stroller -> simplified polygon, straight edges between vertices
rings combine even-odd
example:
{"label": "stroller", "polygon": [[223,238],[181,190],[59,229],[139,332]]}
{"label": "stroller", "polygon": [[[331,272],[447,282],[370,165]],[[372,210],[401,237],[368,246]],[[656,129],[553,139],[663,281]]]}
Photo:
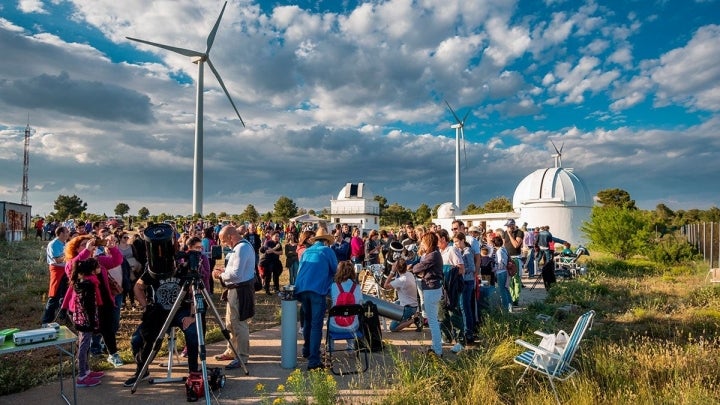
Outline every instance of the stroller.
{"label": "stroller", "polygon": [[589,255],[589,250],[580,244],[573,255],[560,255],[555,258],[556,265],[555,268],[555,277],[566,279],[571,279],[575,277],[579,274],[584,274],[585,270],[579,265],[578,260],[582,255]]}

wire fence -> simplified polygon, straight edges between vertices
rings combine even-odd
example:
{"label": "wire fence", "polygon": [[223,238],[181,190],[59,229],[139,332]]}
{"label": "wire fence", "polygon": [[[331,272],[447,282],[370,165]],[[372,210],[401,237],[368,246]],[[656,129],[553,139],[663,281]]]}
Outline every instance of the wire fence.
{"label": "wire fence", "polygon": [[697,223],[685,225],[682,229],[687,241],[695,247],[703,256],[703,260],[708,263],[711,268],[716,267],[720,267],[720,223],[708,222]]}

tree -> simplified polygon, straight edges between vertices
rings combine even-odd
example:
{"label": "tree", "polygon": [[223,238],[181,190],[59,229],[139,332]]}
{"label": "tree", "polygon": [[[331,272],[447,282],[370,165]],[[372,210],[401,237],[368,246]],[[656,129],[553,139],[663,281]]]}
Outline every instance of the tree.
{"label": "tree", "polygon": [[582,225],[581,229],[589,239],[591,249],[596,249],[610,253],[619,259],[624,259],[644,252],[648,245],[651,237],[650,222],[644,212],[612,206],[594,206],[592,210],[590,220]]}
{"label": "tree", "polygon": [[465,209],[462,213],[465,215],[472,214],[480,214],[484,213],[484,211],[483,207],[479,207],[474,204],[475,203],[471,203],[467,205]]}
{"label": "tree", "polygon": [[635,201],[630,198],[630,194],[625,190],[614,188],[616,189],[607,189],[599,191],[597,195],[600,204],[605,207],[617,207],[632,210],[636,210]]}
{"label": "tree", "polygon": [[255,223],[259,221],[260,215],[252,204],[248,204],[245,210],[240,214],[240,218],[241,222],[247,221],[253,223]]}
{"label": "tree", "polygon": [[87,209],[87,203],[83,202],[77,195],[69,196],[63,195],[59,195],[54,204],[55,216],[60,219],[64,220],[77,217],[84,213]]}
{"label": "tree", "polygon": [[381,225],[393,225],[397,226],[405,222],[412,220],[413,212],[395,202],[394,203],[385,210],[381,216]]}
{"label": "tree", "polygon": [[123,217],[129,212],[130,208],[126,203],[118,203],[114,210],[115,215],[119,215]]}
{"label": "tree", "polygon": [[298,209],[296,205],[293,200],[285,196],[280,196],[274,205],[273,215],[276,221],[283,222],[287,222],[289,218],[295,217],[297,215]]}
{"label": "tree", "polygon": [[138,217],[139,215],[140,219],[145,220],[147,219],[150,213],[148,209],[149,208],[143,207],[138,210]]}
{"label": "tree", "polygon": [[509,212],[513,211],[512,202],[508,198],[503,196],[493,198],[485,203],[483,208],[484,212],[489,213],[500,213]]}
{"label": "tree", "polygon": [[266,221],[270,221],[273,219],[273,215],[271,211],[269,211],[267,212],[261,216],[261,218],[262,220],[268,222]]}
{"label": "tree", "polygon": [[387,199],[384,197],[380,195],[375,195],[373,200],[379,202],[379,211],[378,215],[382,215],[383,211],[388,208]]}
{"label": "tree", "polygon": [[208,213],[210,214],[205,215],[205,220],[211,223],[217,223],[217,217],[215,213],[213,212]]}
{"label": "tree", "polygon": [[218,215],[218,218],[221,219],[225,219],[229,216],[228,215],[225,211],[221,211]]}
{"label": "tree", "polygon": [[418,208],[415,212],[414,219],[415,224],[426,224],[430,222],[431,217],[431,212],[429,206],[423,202]]}

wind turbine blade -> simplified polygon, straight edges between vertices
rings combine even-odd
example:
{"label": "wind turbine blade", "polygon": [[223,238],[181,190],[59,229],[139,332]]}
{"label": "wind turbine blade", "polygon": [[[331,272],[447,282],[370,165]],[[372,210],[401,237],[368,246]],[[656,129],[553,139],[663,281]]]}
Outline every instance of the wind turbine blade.
{"label": "wind turbine blade", "polygon": [[553,146],[555,150],[558,155],[560,154],[560,152],[552,140],[550,140],[550,141]]}
{"label": "wind turbine blade", "polygon": [[454,117],[458,124],[462,124],[462,122],[457,115],[450,105],[447,101],[448,100],[444,100],[449,109]]}
{"label": "wind turbine blade", "polygon": [[461,124],[463,124],[463,126],[465,122],[471,111],[469,108],[467,112],[465,115],[462,120]]}
{"label": "wind turbine blade", "polygon": [[563,143],[561,145],[560,149],[558,153],[561,154],[564,147],[564,140]]}
{"label": "wind turbine blade", "polygon": [[182,48],[174,47],[167,45],[156,43],[148,41],[130,37],[126,37],[127,39],[138,42],[157,47],[165,49],[179,54],[190,57],[204,57],[205,55],[197,51],[190,50]]}
{"label": "wind turbine blade", "polygon": [[227,5],[227,1],[226,1],[223,6],[219,16],[216,22],[207,39],[207,45],[206,54],[209,54],[210,50],[212,46],[222,17],[226,6]]}
{"label": "wind turbine blade", "polygon": [[245,128],[245,124],[238,111],[229,93],[224,84],[224,83],[216,69],[214,67],[209,58],[207,61],[208,65],[218,81],[236,113],[242,124]]}
{"label": "wind turbine blade", "polygon": [[467,169],[467,158],[466,147],[466,143],[464,135],[464,130],[462,125],[460,128],[462,141],[463,143],[463,149],[465,162],[465,166]]}

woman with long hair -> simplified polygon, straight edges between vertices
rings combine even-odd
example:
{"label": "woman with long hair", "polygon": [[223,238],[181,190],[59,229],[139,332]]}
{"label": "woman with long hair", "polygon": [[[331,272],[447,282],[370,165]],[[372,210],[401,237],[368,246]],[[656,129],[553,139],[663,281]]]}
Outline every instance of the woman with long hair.
{"label": "woman with long hair", "polygon": [[427,353],[433,353],[438,356],[442,356],[442,343],[439,319],[439,305],[442,297],[443,261],[442,256],[438,249],[438,236],[434,233],[430,232],[423,235],[420,244],[420,251],[424,252],[419,262],[411,266],[410,271],[421,279],[421,291],[425,312],[427,316],[429,329],[431,333],[432,343],[431,351]]}
{"label": "woman with long hair", "polygon": [[[109,354],[107,359],[114,367],[121,367],[123,363],[119,356],[116,339],[115,320],[115,311],[116,305],[115,301],[116,286],[111,290],[111,281],[108,269],[114,268],[122,264],[123,258],[122,254],[117,247],[114,235],[110,235],[103,239],[99,239],[92,235],[81,235],[73,238],[65,245],[66,274],[71,278],[75,262],[94,257],[98,260],[101,270],[98,274],[100,302],[98,312],[100,325],[99,330]],[[75,300],[75,289],[68,289],[63,302],[63,309],[72,312],[72,304]],[[96,241],[106,244],[104,254],[97,256]]]}

